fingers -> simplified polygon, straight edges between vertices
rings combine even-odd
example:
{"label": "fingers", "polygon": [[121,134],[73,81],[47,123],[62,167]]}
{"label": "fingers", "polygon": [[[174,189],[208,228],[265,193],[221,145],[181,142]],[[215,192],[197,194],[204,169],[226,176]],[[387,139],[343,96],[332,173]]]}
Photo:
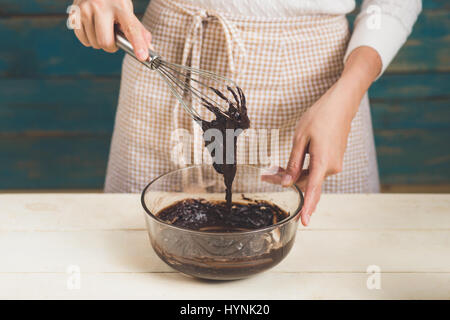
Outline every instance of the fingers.
{"label": "fingers", "polygon": [[301,189],[299,190],[306,190],[306,185],[308,181],[309,177],[309,169],[302,169],[301,175],[300,176],[297,180],[295,184]]}
{"label": "fingers", "polygon": [[[277,171],[273,172],[266,172],[261,175],[261,181],[267,182],[273,184],[281,185],[282,180],[285,174],[285,169],[279,167]],[[300,190],[305,190],[306,186],[309,176],[309,170],[307,169],[302,169],[300,177],[299,177],[295,183],[298,186]]]}
{"label": "fingers", "polygon": [[[303,225],[306,226],[309,224],[310,218],[315,209],[320,198],[321,192],[322,184],[326,176],[327,169],[323,163],[318,161],[311,163],[309,169],[301,170],[301,176],[296,180],[296,184],[301,190],[305,190],[304,204],[301,213],[301,220]],[[273,184],[281,184],[287,172],[285,169],[279,167],[275,169],[272,168],[266,173],[261,174],[261,180]]]}
{"label": "fingers", "polygon": [[[94,48],[99,49],[99,47],[96,38],[94,27],[94,9],[88,4],[84,2],[80,4],[81,18],[82,25],[84,38],[82,43],[87,46],[91,46]],[[82,34],[79,31],[78,34]]]}
{"label": "fingers", "polygon": [[95,25],[95,30],[97,42],[100,48],[106,51],[111,53],[117,51],[118,49],[115,43],[114,30],[114,16],[111,14],[105,13],[107,14],[100,14],[96,15],[94,19]]}
{"label": "fingers", "polygon": [[312,160],[313,161],[311,164],[309,174],[309,178],[307,179],[305,193],[305,199],[301,214],[302,218],[302,223],[305,227],[309,224],[310,218],[315,209],[318,202],[320,198],[322,184],[326,174],[326,166],[320,162]]}
{"label": "fingers", "polygon": [[151,50],[155,50],[154,49],[151,43],[152,37],[151,33],[141,24],[142,31],[145,41],[146,39],[147,47],[150,48]]}
{"label": "fingers", "polygon": [[83,45],[87,47],[90,47],[90,44],[86,34],[85,30],[83,26],[82,26],[78,29],[74,29],[74,30],[76,36]]}
{"label": "fingers", "polygon": [[276,168],[271,168],[269,169],[261,175],[261,179],[262,181],[274,184],[276,184],[280,185],[285,172],[285,170],[283,168],[279,167],[274,167]]}
{"label": "fingers", "polygon": [[287,187],[291,186],[300,176],[302,169],[305,156],[305,152],[307,141],[303,136],[295,139],[286,170],[281,182],[282,186]]}
{"label": "fingers", "polygon": [[100,49],[100,47],[97,41],[94,25],[94,17],[92,16],[90,20],[85,20],[85,23],[84,21],[83,26],[89,42],[92,47],[96,49]]}
{"label": "fingers", "polygon": [[122,11],[119,15],[118,18],[121,29],[124,33],[126,37],[133,47],[136,56],[139,60],[143,61],[147,59],[149,55],[148,50],[148,39],[144,36],[141,23],[132,13],[126,13]]}
{"label": "fingers", "polygon": [[149,57],[148,49],[151,45],[151,33],[145,28],[134,14],[133,9],[132,2],[128,0],[115,2],[100,0],[75,0],[74,4],[80,8],[81,28],[74,29],[77,37],[83,45],[92,47],[98,49],[102,49],[108,52],[114,52],[118,50],[115,42],[114,27],[115,23],[119,23],[121,29],[133,47],[136,55],[141,60],[145,60]]}

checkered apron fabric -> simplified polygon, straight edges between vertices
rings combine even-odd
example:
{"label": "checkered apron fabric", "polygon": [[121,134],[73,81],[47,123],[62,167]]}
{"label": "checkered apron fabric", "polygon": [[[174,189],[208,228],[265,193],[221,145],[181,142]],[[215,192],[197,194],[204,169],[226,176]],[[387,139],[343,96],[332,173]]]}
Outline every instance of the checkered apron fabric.
{"label": "checkered apron fabric", "polygon": [[[247,99],[248,114],[257,137],[263,132],[270,133],[265,141],[277,141],[277,147],[269,151],[277,160],[282,168],[286,166],[290,153],[295,125],[304,112],[338,79],[343,67],[343,56],[350,36],[346,16],[324,15],[304,15],[286,18],[272,18],[231,16],[185,4],[180,0],[152,0],[143,18],[143,23],[153,35],[152,42],[156,52],[168,61],[214,72],[232,79],[243,89]],[[127,55],[124,59],[119,100],[106,177],[105,192],[139,192],[153,179],[166,172],[207,159],[209,154],[205,149],[200,126],[194,122],[170,92],[166,84],[158,75]],[[379,187],[378,174],[368,99],[366,94],[353,121],[344,160],[343,171],[326,179],[323,188],[323,192],[377,192]],[[254,159],[250,155],[255,145],[244,141],[251,141],[251,135],[243,136],[239,139],[238,161],[262,166],[269,165],[258,158]],[[177,132],[181,131],[191,133],[191,154],[180,162],[176,151],[181,139]],[[211,113],[201,106],[194,106],[199,114],[206,119],[211,119]]]}

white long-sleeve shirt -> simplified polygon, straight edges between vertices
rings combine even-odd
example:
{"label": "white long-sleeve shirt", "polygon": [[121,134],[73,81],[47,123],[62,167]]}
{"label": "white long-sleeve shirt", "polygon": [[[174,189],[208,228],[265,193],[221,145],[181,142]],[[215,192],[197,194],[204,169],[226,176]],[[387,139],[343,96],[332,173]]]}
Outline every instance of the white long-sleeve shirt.
{"label": "white long-sleeve shirt", "polygon": [[[382,59],[382,70],[380,76],[392,60],[411,32],[414,24],[422,8],[422,0],[364,0],[360,12],[356,18],[353,32],[344,59],[356,48],[362,46],[369,46],[376,50]],[[290,17],[305,14],[347,14],[355,9],[355,0],[184,0],[198,6],[234,15],[247,16],[278,17]]]}

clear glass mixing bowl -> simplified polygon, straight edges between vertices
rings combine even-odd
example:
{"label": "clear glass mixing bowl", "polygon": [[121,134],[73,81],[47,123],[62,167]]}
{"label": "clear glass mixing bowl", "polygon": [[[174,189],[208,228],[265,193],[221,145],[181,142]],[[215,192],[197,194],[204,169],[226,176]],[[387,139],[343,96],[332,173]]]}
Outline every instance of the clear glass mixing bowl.
{"label": "clear glass mixing bowl", "polygon": [[271,268],[280,262],[289,252],[293,245],[298,224],[299,213],[303,204],[303,196],[300,190],[295,186],[291,188],[284,188],[261,180],[262,169],[255,167],[243,165],[238,165],[236,176],[233,185],[233,202],[245,203],[251,200],[264,200],[272,203],[289,213],[289,217],[274,225],[260,229],[249,231],[227,233],[195,231],[177,227],[166,223],[155,216],[162,210],[180,200],[189,199],[225,200],[225,188],[222,175],[218,174],[211,165],[206,164],[179,169],[163,175],[150,182],[143,191],[141,201],[146,212],[145,216],[150,242],[157,255],[171,267],[185,274],[200,278],[220,280],[228,280],[244,278]]}

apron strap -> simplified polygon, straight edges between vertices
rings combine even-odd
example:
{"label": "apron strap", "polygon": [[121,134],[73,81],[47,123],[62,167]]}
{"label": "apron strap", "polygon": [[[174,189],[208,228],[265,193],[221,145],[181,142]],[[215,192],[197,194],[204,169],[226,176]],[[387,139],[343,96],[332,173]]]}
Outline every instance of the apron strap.
{"label": "apron strap", "polygon": [[[188,27],[182,59],[182,64],[185,65],[189,56],[189,53],[192,52],[192,60],[199,60],[201,51],[203,36],[203,22],[206,21],[217,20],[222,29],[226,46],[228,65],[230,71],[234,76],[239,68],[236,68],[236,59],[241,66],[245,55],[245,50],[241,40],[240,39],[238,30],[221,14],[213,10],[209,10],[201,9],[195,10],[184,6],[177,1],[167,0],[170,4],[181,12],[191,17],[192,21]],[[199,68],[199,62],[198,64],[191,60],[191,67]],[[236,45],[237,50],[233,50]],[[236,52],[237,57],[234,56]]]}

